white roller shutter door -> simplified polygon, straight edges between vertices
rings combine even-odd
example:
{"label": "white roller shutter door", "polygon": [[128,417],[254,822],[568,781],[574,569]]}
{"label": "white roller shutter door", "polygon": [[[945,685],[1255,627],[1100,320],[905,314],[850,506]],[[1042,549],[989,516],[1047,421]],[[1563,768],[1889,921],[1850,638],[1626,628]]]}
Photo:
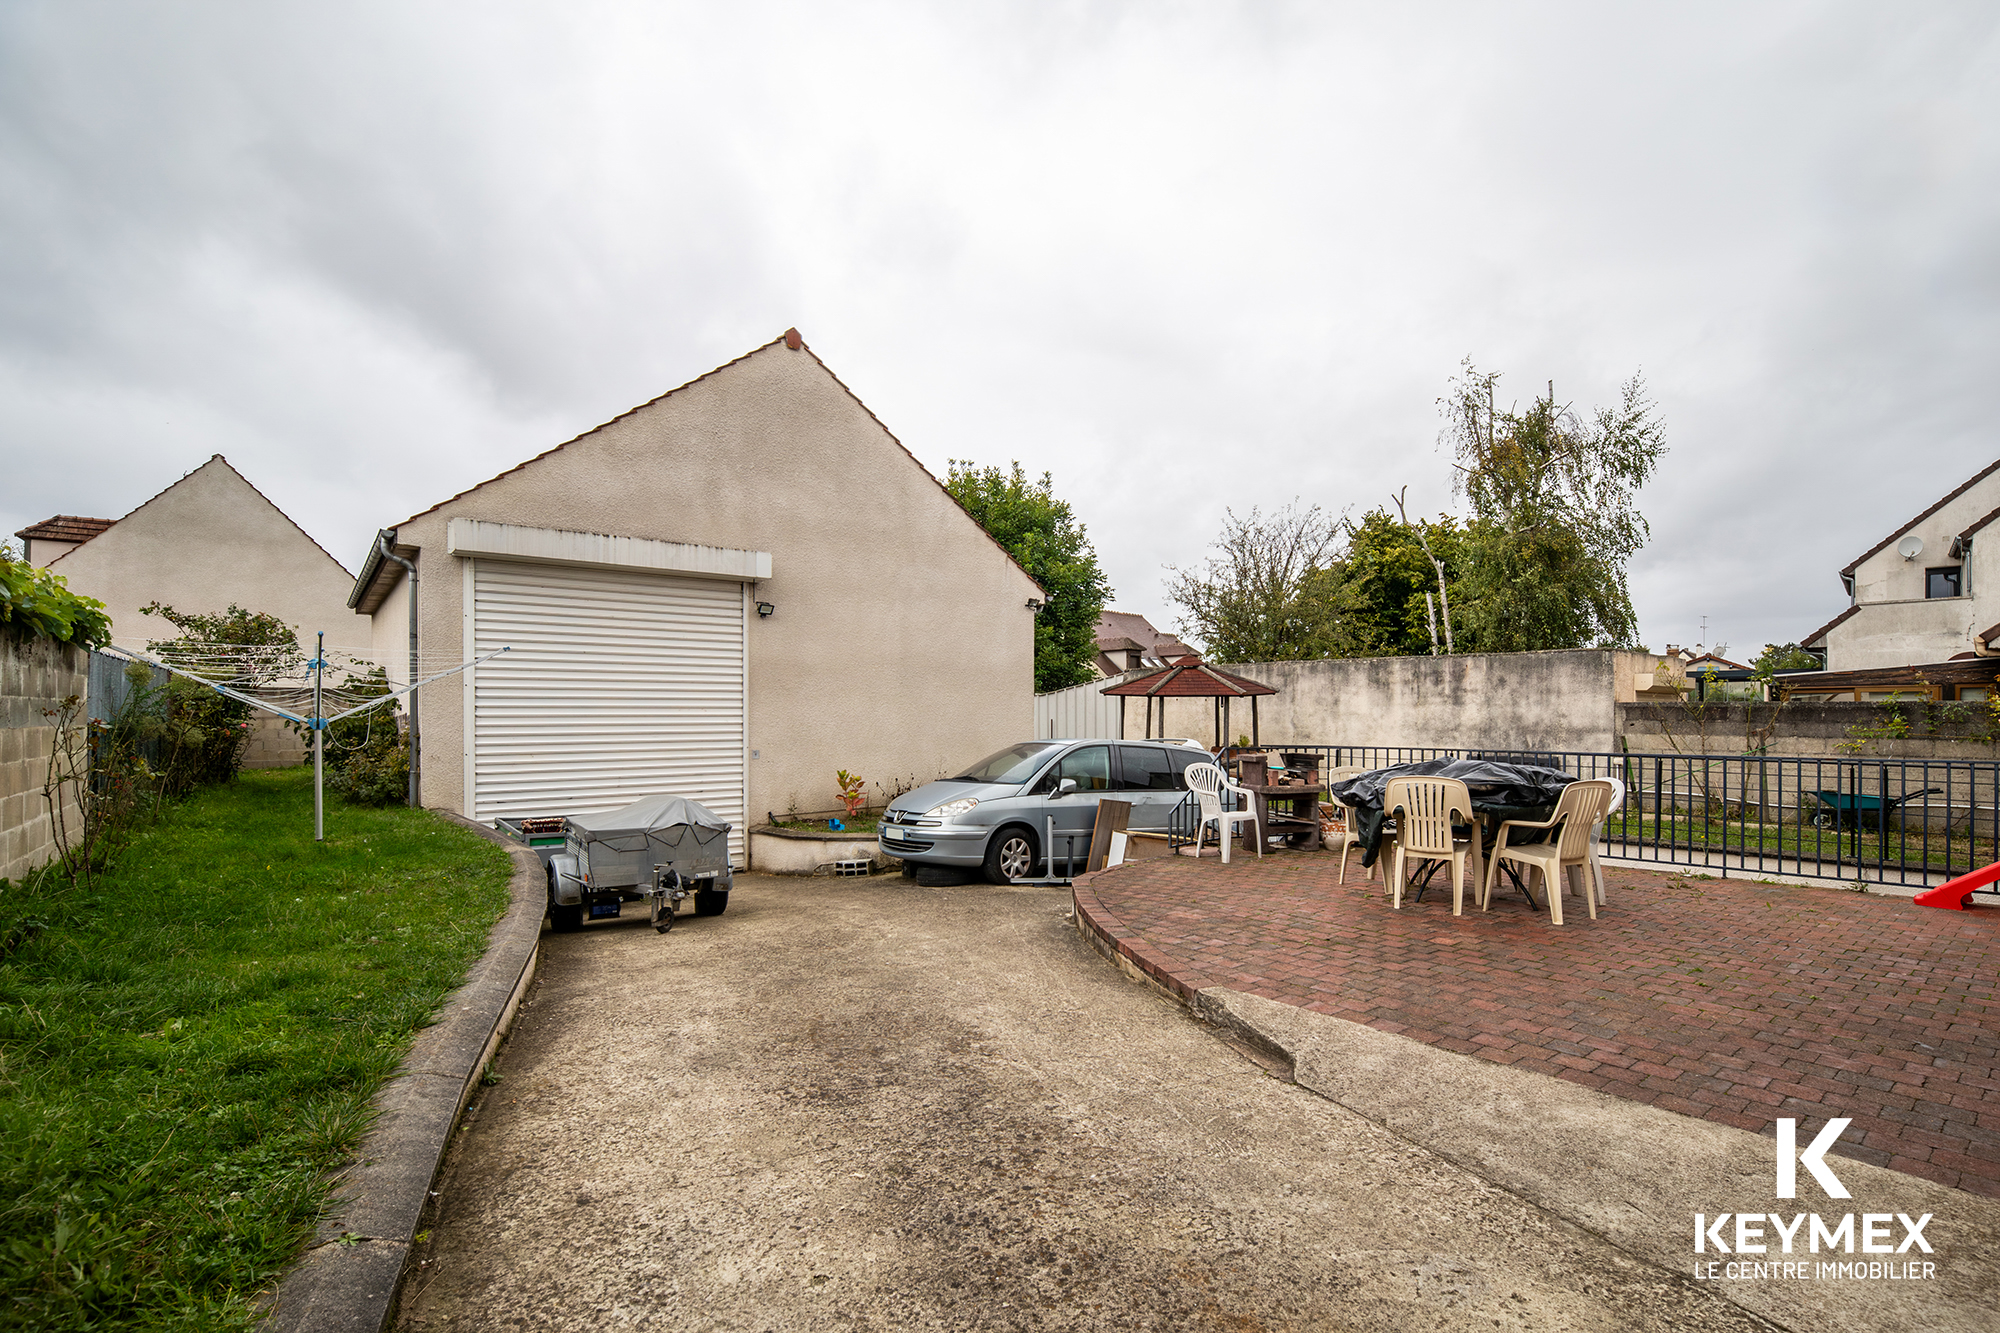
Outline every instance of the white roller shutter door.
{"label": "white roller shutter door", "polygon": [[473,672],[470,753],[474,818],[601,812],[656,793],[691,797],[731,822],[731,858],[740,868],[745,862],[745,606],[741,583],[610,569],[579,568],[479,559],[472,561],[472,646],[479,655],[506,646],[512,651]]}

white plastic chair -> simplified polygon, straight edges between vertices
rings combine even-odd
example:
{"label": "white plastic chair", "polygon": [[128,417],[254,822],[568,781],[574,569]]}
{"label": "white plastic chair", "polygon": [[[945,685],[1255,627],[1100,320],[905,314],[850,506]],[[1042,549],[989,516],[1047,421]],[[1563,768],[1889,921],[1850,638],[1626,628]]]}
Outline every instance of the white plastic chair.
{"label": "white plastic chair", "polygon": [[[1211,822],[1216,825],[1221,847],[1221,859],[1225,865],[1231,861],[1231,827],[1247,822],[1255,826],[1256,814],[1249,804],[1250,792],[1229,782],[1226,774],[1219,766],[1209,763],[1196,763],[1188,766],[1184,774],[1187,787],[1197,795],[1200,812],[1200,821],[1197,826],[1196,849],[1199,853],[1202,833]],[[1220,795],[1225,790],[1245,798],[1245,809],[1233,811],[1223,809]],[[1255,838],[1258,857],[1262,856],[1262,838]]]}

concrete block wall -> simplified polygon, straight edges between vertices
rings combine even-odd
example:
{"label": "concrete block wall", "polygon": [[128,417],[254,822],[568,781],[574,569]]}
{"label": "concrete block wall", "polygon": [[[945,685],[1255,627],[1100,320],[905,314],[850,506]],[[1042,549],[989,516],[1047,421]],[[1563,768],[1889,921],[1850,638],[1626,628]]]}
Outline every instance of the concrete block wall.
{"label": "concrete block wall", "polygon": [[288,727],[282,718],[260,711],[252,711],[250,739],[244,753],[242,767],[248,769],[264,769],[294,766],[304,763],[309,756],[308,744],[301,734]]}
{"label": "concrete block wall", "polygon": [[[67,695],[83,696],[88,686],[86,651],[42,640],[22,641],[0,635],[0,878],[17,880],[56,857],[54,826],[43,792],[57,731],[46,712],[58,708]],[[79,818],[73,796],[68,801],[69,818]]]}

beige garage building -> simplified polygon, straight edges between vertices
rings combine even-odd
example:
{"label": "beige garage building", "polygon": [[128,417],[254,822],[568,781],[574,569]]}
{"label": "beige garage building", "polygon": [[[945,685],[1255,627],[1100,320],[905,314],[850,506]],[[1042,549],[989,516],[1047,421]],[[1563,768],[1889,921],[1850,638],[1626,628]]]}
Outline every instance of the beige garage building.
{"label": "beige garage building", "polygon": [[355,584],[348,604],[373,619],[374,652],[396,678],[407,676],[409,561],[416,571],[419,657],[426,675],[450,655],[468,659],[505,646],[505,656],[420,690],[421,800],[475,817],[607,810],[662,791],[699,800],[733,822],[736,864],[745,864],[744,828],[774,812],[832,808],[838,768],[887,786],[929,781],[1033,730],[1033,618],[1043,592],[791,330],[771,343],[386,530]]}

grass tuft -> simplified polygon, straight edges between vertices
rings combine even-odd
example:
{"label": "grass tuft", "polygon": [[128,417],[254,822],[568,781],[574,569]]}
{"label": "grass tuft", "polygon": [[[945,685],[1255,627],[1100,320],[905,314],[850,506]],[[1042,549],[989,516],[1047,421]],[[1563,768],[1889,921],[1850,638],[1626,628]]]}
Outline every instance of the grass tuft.
{"label": "grass tuft", "polygon": [[372,1120],[371,1098],[483,949],[490,928],[506,907],[510,862],[502,849],[422,811],[328,806],[326,843],[313,843],[308,771],[254,772],[170,808],[160,824],[137,837],[116,870],[90,891],[0,883],[0,923],[34,921],[0,960],[0,1328],[245,1328],[257,1322],[256,1298],[299,1253],[329,1201],[331,1173],[345,1164]]}

